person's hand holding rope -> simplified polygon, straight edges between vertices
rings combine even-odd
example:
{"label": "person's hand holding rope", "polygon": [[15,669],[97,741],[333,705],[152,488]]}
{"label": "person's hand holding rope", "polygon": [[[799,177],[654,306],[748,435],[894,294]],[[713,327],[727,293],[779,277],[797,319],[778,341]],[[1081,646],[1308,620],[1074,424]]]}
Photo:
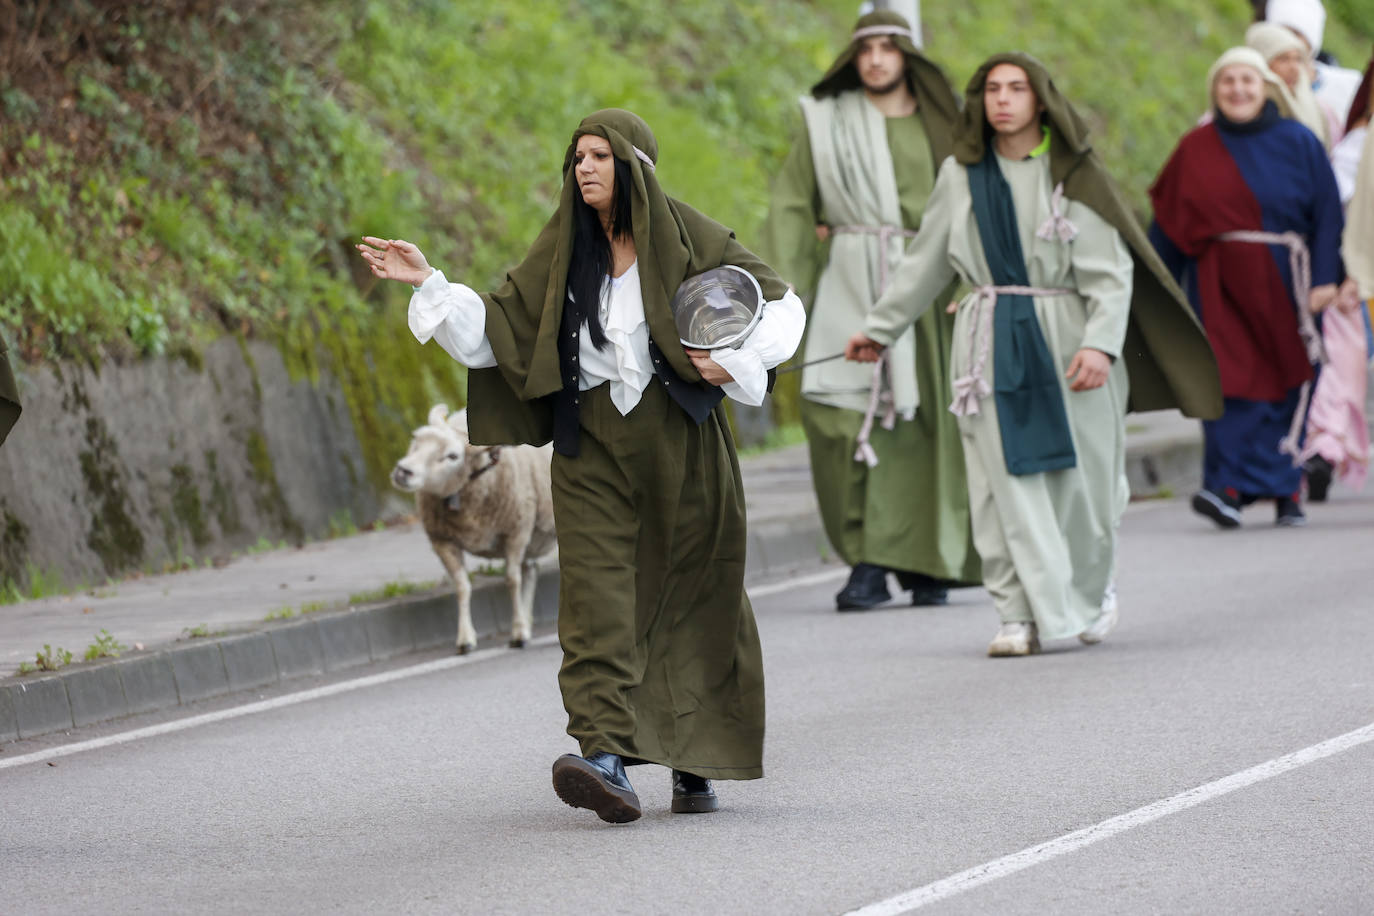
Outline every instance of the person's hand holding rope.
{"label": "person's hand holding rope", "polygon": [[847,342],[844,355],[847,360],[866,363],[877,362],[881,357],[886,347],[861,333],[857,333]]}

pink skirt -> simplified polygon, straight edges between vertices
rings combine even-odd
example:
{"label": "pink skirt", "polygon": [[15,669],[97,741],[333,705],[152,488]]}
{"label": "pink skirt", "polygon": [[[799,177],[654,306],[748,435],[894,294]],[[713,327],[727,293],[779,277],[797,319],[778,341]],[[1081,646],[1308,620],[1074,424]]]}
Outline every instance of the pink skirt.
{"label": "pink skirt", "polygon": [[1303,461],[1318,455],[1330,462],[1340,480],[1353,489],[1362,489],[1368,472],[1370,442],[1365,410],[1369,358],[1362,309],[1350,312],[1331,307],[1323,314],[1323,336],[1329,362],[1322,369],[1313,397],[1307,423],[1306,445],[1301,457]]}

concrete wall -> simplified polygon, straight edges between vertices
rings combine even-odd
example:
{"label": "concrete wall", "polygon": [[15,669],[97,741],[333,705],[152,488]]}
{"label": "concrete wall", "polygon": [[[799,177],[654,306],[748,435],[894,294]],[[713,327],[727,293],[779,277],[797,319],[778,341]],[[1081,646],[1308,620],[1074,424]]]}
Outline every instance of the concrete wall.
{"label": "concrete wall", "polygon": [[17,367],[25,412],[0,453],[0,577],[26,581],[30,569],[59,573],[66,585],[103,582],[106,576],[141,569],[157,571],[186,558],[201,562],[266,539],[294,541],[327,533],[331,525],[372,523],[388,496],[370,486],[342,390],[332,377],[293,381],[274,346],[226,339],[209,347],[199,368],[174,359],[157,359],[126,366],[107,364],[97,370],[69,364],[35,368]]}

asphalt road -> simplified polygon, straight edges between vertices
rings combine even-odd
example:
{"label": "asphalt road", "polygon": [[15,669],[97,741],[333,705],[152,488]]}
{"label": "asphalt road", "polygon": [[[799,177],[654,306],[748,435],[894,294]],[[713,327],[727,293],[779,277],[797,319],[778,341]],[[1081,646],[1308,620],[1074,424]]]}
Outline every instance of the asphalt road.
{"label": "asphalt road", "polygon": [[[1055,848],[1057,839],[1374,723],[1374,496],[1313,507],[1307,530],[1274,530],[1269,507],[1251,509],[1241,532],[1217,533],[1176,502],[1133,506],[1123,526],[1120,577],[1122,624],[1103,646],[1052,643],[1040,658],[992,660],[982,654],[997,625],[985,593],[965,589],[949,607],[835,614],[836,572],[816,569],[789,587],[756,589],[768,674],[767,779],[718,785],[725,808],[712,816],[669,815],[668,771],[648,766],[629,771],[647,811],[641,822],[613,827],[560,804],[549,787],[549,763],[571,746],[554,678],[560,655],[550,641],[388,681],[144,738],[14,765],[19,756],[48,753],[52,743],[9,744],[0,759],[0,912],[794,914],[901,911],[880,902],[985,865],[981,879],[949,883],[922,913],[1372,913],[1374,901],[1374,728],[1342,750],[1135,824],[1079,849]],[[1004,876],[995,863],[1048,842]],[[108,741],[111,728],[65,739]]]}

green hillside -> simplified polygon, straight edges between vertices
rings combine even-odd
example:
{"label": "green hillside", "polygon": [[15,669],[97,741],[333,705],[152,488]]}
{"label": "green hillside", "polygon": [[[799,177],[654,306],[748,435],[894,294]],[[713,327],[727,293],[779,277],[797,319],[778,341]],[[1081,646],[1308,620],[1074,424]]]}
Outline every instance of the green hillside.
{"label": "green hillside", "polygon": [[[520,254],[550,210],[566,138],[582,115],[601,106],[630,107],[645,116],[661,140],[661,181],[674,193],[752,237],[765,211],[769,178],[796,127],[795,99],[833,57],[853,16],[855,3],[703,0],[527,0],[509,5],[447,0],[266,2],[72,0],[62,4],[24,4],[0,33],[0,331],[26,360],[132,360],[156,354],[179,355],[195,366],[201,347],[227,334],[276,339],[296,370],[309,375],[323,364],[343,379],[373,472],[383,474],[395,443],[434,400],[458,401],[463,373],[434,347],[419,349],[404,328],[405,289],[380,289],[355,261],[349,244],[363,233],[410,237],[454,278],[489,287]],[[1065,90],[1092,113],[1101,148],[1138,202],[1161,160],[1204,105],[1203,74],[1216,53],[1239,39],[1249,15],[1246,0],[1105,0],[1053,5],[1021,0],[925,0],[929,52],[961,83],[984,55],[1008,47],[1023,47],[1047,60]],[[1341,23],[1362,0],[1333,3],[1327,45],[1354,66],[1363,62],[1371,38]]]}

